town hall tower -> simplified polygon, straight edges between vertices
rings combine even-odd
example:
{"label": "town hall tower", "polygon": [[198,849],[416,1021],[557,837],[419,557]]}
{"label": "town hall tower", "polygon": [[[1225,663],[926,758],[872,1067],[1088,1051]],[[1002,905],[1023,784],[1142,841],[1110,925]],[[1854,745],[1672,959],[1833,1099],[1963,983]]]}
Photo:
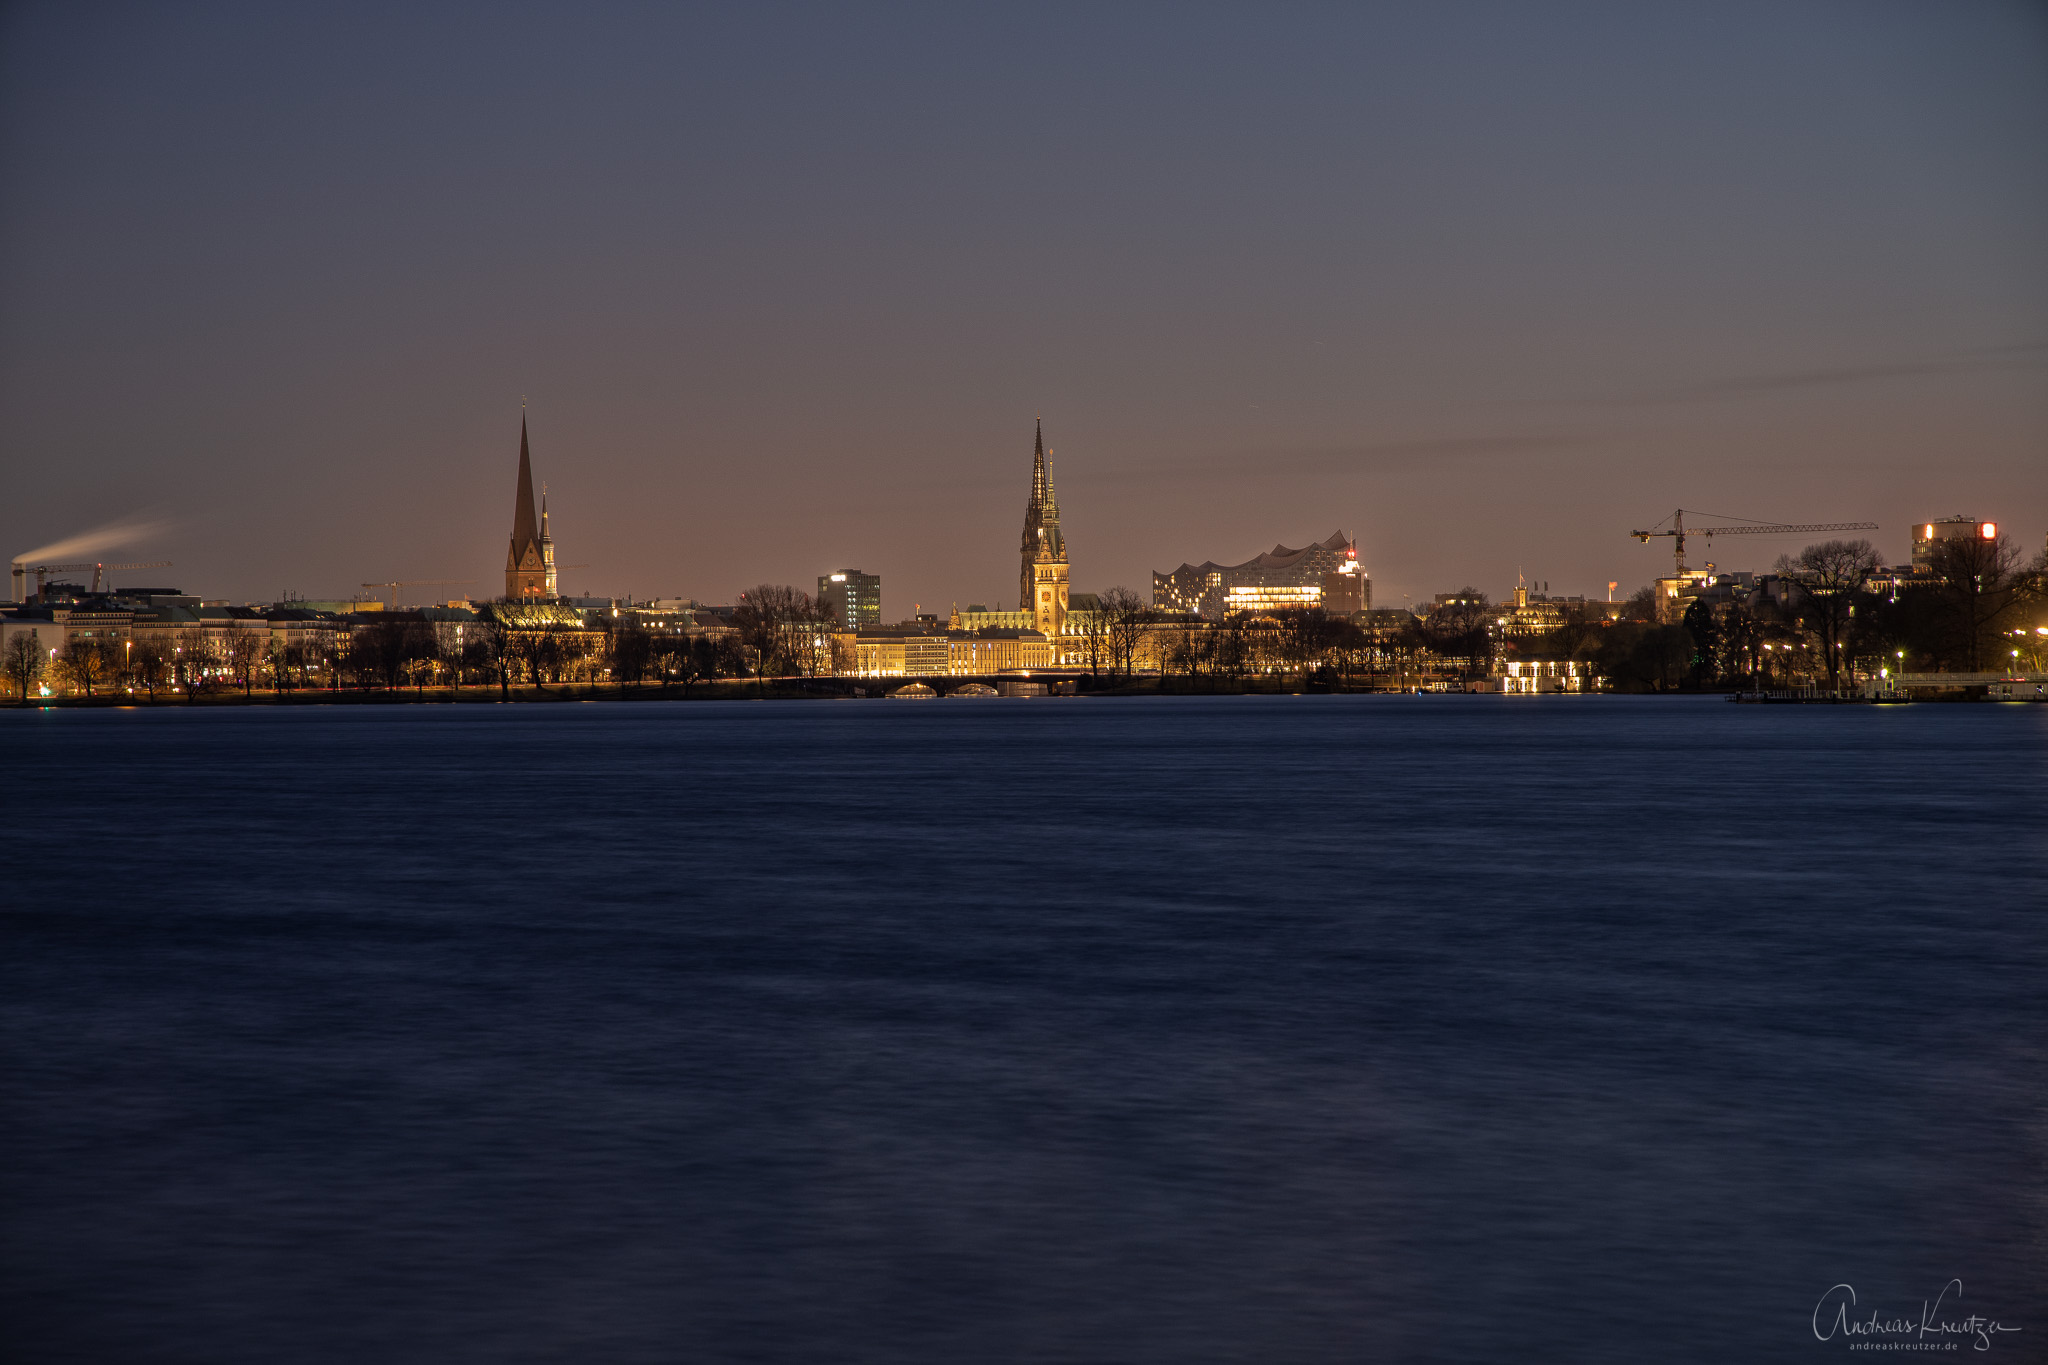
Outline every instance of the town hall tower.
{"label": "town hall tower", "polygon": [[1020,610],[1033,616],[1033,628],[1055,639],[1062,633],[1068,608],[1068,557],[1059,523],[1059,514],[1040,421],[1037,431],[1031,496],[1027,506],[1021,544]]}

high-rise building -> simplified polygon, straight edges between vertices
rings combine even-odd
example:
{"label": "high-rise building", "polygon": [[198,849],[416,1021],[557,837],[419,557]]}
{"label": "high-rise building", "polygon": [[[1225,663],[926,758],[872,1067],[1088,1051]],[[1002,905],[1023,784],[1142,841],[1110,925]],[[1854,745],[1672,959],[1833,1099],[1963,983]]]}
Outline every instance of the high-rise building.
{"label": "high-rise building", "polygon": [[1913,568],[1923,570],[1929,567],[1931,554],[1935,545],[1942,541],[1963,538],[1981,538],[1994,541],[1998,535],[1997,523],[1991,522],[1980,522],[1973,517],[1959,515],[1948,518],[1920,523],[1914,526],[1911,561]]}
{"label": "high-rise building", "polygon": [[1370,609],[1370,587],[1358,562],[1355,542],[1340,530],[1323,541],[1296,550],[1279,544],[1273,550],[1236,565],[1226,566],[1207,561],[1199,565],[1185,563],[1170,574],[1153,574],[1153,604],[1161,610],[1199,615],[1216,621],[1241,611],[1266,611],[1323,605],[1334,581],[1338,591],[1327,609],[1349,613]]}
{"label": "high-rise building", "polygon": [[1044,446],[1041,420],[1036,434],[1032,491],[1027,506],[1021,542],[1020,609],[1032,613],[1033,628],[1051,638],[1061,635],[1068,609],[1068,557],[1060,529],[1058,508],[1047,453]]}
{"label": "high-rise building", "polygon": [[1348,558],[1335,569],[1322,574],[1321,605],[1330,614],[1354,615],[1371,610],[1371,591],[1369,577],[1354,557]]}
{"label": "high-rise building", "polygon": [[545,497],[541,502],[538,520],[536,514],[526,420],[522,411],[520,454],[514,520],[506,568],[506,598],[515,601],[535,601],[552,599],[557,596],[557,577],[554,545],[549,534]]}
{"label": "high-rise building", "polygon": [[819,577],[817,600],[844,629],[858,629],[880,625],[880,577],[854,569],[844,569]]}

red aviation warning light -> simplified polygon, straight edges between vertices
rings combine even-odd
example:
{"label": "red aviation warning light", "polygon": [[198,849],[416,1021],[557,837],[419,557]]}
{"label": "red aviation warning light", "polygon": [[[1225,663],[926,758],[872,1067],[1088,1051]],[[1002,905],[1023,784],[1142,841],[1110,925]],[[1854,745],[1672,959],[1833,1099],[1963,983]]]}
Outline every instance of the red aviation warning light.
{"label": "red aviation warning light", "polygon": [[1979,530],[1981,537],[1987,540],[1996,539],[1998,532],[1997,523],[1988,521],[1980,524]]}

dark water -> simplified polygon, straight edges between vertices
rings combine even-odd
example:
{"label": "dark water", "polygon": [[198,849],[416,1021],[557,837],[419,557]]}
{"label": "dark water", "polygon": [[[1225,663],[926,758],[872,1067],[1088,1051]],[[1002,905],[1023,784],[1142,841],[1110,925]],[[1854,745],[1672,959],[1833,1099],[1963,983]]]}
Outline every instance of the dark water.
{"label": "dark water", "polygon": [[1840,1356],[1809,1324],[1829,1285],[1852,1283],[1862,1306],[1911,1317],[1954,1276],[1969,1308],[2021,1327],[1970,1359],[2048,1359],[2048,707],[1743,708],[1706,699],[1342,698],[183,710],[0,714],[0,771],[15,838],[6,851],[1,1286],[7,1358],[28,1361],[1774,1361]]}

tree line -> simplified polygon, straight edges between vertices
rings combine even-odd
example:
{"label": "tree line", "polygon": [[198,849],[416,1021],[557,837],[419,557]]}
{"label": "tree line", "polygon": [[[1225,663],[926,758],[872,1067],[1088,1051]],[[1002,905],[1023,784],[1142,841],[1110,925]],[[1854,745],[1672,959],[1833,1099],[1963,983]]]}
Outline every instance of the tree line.
{"label": "tree line", "polygon": [[[1070,616],[1072,661],[1113,682],[1150,669],[1197,687],[1269,672],[1384,685],[1422,674],[1483,677],[1503,653],[1581,661],[1619,691],[1654,691],[1727,686],[1843,685],[1880,671],[1983,671],[2043,667],[2042,640],[2028,628],[2048,593],[2048,553],[2025,565],[2008,537],[1938,541],[1922,578],[1895,591],[1868,541],[1828,541],[1781,558],[1776,570],[1790,591],[1713,604],[1694,600],[1678,621],[1660,621],[1653,589],[1640,589],[1611,623],[1602,604],[1563,604],[1558,626],[1539,636],[1503,641],[1497,606],[1469,586],[1397,628],[1372,630],[1318,608],[1234,615],[1216,624],[1159,613],[1129,587],[1110,588]],[[27,634],[13,636],[0,659],[0,674],[23,702],[45,682],[89,697],[121,692],[192,699],[222,689],[395,691],[449,686],[546,687],[598,681],[683,688],[719,679],[822,676],[850,669],[826,604],[791,586],[762,584],[742,594],[724,631],[686,633],[648,629],[630,616],[598,629],[496,615],[487,607],[471,621],[392,619],[280,642],[266,629],[147,631],[128,639],[83,634],[49,655]]]}
{"label": "tree line", "polygon": [[753,670],[738,640],[729,634],[697,635],[650,631],[630,621],[599,632],[557,625],[517,626],[485,616],[471,622],[379,620],[289,643],[275,641],[267,629],[143,631],[127,641],[109,636],[73,638],[50,655],[27,633],[11,637],[0,663],[9,691],[24,702],[44,684],[88,697],[130,693],[153,700],[176,695],[191,699],[226,690],[287,692],[301,690],[397,691],[458,686],[496,687],[507,697],[514,686],[546,687],[609,680],[636,686],[656,682],[684,688],[713,679],[748,676]]}
{"label": "tree line", "polygon": [[1585,659],[1619,691],[1659,691],[1708,687],[1764,688],[1818,686],[1837,691],[1884,672],[1985,672],[2043,668],[2042,641],[2030,626],[2048,596],[2048,552],[2027,563],[2009,537],[1948,539],[1931,546],[1925,573],[1896,587],[1874,548],[1865,540],[1831,540],[1779,558],[1774,567],[1788,591],[1727,602],[1692,601],[1679,620],[1659,622],[1653,590],[1645,587],[1629,600],[1620,622],[1607,629],[1574,619],[1535,646],[1551,656]]}

